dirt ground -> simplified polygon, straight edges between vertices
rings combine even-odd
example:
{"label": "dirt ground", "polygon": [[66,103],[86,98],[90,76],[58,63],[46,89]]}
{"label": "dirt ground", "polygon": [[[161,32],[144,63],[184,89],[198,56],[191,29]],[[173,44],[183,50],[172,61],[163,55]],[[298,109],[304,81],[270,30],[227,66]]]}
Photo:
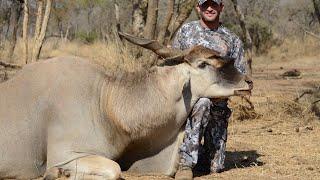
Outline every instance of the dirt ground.
{"label": "dirt ground", "polygon": [[[319,179],[320,175],[320,120],[309,112],[309,107],[300,105],[292,101],[303,91],[320,85],[320,57],[304,57],[290,60],[286,59],[270,62],[267,58],[259,59],[255,62],[253,75],[255,87],[251,99],[255,107],[256,112],[260,115],[252,119],[240,121],[233,117],[230,122],[228,135],[226,167],[224,172],[217,174],[205,175],[194,178],[197,179],[288,179],[292,180],[297,179]],[[124,173],[124,179],[173,179],[165,176],[145,175],[136,175]],[[292,69],[297,69],[302,72],[302,76],[295,78],[286,78],[279,76],[284,72]],[[234,116],[238,113],[235,108]]]}

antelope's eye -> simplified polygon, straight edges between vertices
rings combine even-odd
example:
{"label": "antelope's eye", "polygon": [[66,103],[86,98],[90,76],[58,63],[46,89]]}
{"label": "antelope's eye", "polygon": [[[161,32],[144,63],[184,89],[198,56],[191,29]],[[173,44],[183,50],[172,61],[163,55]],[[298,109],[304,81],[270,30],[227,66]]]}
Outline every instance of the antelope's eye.
{"label": "antelope's eye", "polygon": [[202,62],[197,66],[202,69],[206,67],[208,64],[207,62]]}

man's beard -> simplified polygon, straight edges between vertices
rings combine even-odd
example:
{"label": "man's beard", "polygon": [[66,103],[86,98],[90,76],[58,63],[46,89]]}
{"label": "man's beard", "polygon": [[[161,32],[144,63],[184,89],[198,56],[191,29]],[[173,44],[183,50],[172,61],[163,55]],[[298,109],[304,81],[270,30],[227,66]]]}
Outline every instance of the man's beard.
{"label": "man's beard", "polygon": [[219,14],[215,14],[215,17],[209,18],[208,19],[205,15],[205,13],[201,13],[201,17],[204,22],[214,22],[219,21]]}

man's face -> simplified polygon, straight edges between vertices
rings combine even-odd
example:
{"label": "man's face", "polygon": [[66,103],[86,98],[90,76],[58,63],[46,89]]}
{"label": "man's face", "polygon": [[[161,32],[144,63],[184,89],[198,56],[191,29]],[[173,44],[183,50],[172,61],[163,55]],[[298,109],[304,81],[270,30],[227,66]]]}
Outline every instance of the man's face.
{"label": "man's face", "polygon": [[220,4],[218,4],[210,0],[207,1],[201,5],[198,5],[197,8],[198,11],[203,20],[209,22],[213,22],[219,19],[220,13],[222,12],[223,8],[224,7],[222,3]]}

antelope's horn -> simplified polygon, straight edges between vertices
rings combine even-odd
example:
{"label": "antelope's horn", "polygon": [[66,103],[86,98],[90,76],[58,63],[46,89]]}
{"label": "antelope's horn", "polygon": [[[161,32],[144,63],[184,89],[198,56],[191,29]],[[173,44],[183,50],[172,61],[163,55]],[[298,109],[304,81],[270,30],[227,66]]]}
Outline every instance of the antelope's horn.
{"label": "antelope's horn", "polygon": [[166,47],[162,45],[157,41],[155,40],[151,40],[143,38],[135,37],[126,33],[118,32],[119,36],[127,40],[132,43],[140,46],[147,49],[151,50],[155,53],[163,58],[166,58],[183,56],[183,51]]}

